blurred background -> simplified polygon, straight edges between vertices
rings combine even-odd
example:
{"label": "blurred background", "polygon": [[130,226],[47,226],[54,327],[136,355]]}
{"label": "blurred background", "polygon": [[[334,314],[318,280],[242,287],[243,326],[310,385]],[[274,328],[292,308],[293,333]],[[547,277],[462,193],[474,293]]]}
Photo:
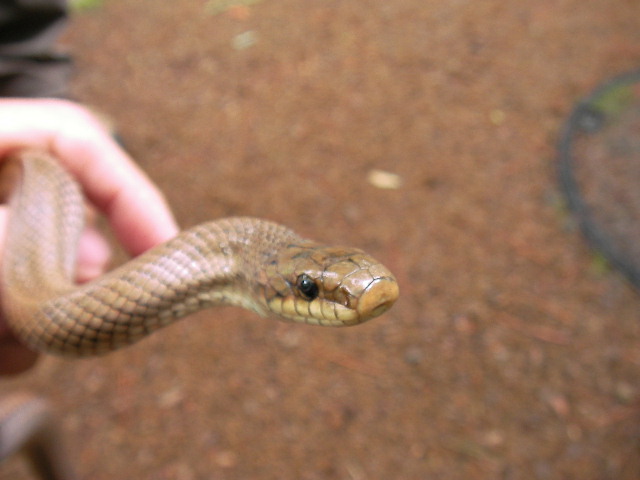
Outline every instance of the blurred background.
{"label": "blurred background", "polygon": [[[357,328],[333,330],[277,323],[231,307],[203,313],[168,328],[137,345],[98,359],[75,361],[46,358],[29,374],[0,382],[0,391],[28,390],[50,398],[60,413],[67,443],[82,478],[307,480],[424,479],[637,479],[640,475],[640,299],[636,290],[589,249],[565,207],[555,179],[556,148],[562,126],[577,101],[611,76],[640,67],[640,4],[635,0],[436,1],[428,0],[111,0],[80,4],[63,43],[77,61],[73,95],[111,116],[131,153],[166,194],[182,226],[228,215],[252,215],[279,221],[318,241],[362,247],[391,267],[401,284],[401,299],[387,315]],[[21,457],[0,465],[0,479],[33,479]]]}

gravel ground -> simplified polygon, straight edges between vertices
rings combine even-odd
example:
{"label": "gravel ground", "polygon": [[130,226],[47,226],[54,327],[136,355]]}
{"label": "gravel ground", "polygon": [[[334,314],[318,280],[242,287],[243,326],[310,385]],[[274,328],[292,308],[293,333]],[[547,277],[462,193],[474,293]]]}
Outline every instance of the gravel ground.
{"label": "gravel ground", "polygon": [[[558,133],[574,102],[608,77],[640,66],[640,4],[634,0],[487,1],[379,0],[245,0],[228,9],[222,0],[111,0],[99,8],[77,14],[65,42],[77,58],[76,97],[112,115],[133,155],[166,193],[183,227],[224,215],[253,215],[277,220],[316,240],[362,247],[388,264],[401,282],[401,299],[388,315],[357,328],[332,330],[271,322],[230,307],[204,313],[170,327],[135,346],[99,359],[74,361],[46,358],[28,374],[0,383],[0,391],[28,390],[50,398],[60,412],[66,440],[83,479],[415,480],[422,479],[636,479],[640,477],[640,322],[638,294],[616,273],[600,268],[562,207],[553,172]],[[33,479],[19,457],[0,465],[0,479]],[[383,189],[369,181],[372,169],[395,173],[396,188]]]}

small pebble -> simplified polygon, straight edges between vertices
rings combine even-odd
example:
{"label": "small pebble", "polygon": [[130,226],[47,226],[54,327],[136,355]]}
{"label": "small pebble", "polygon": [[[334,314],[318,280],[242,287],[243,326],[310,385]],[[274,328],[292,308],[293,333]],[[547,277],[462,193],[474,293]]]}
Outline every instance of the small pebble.
{"label": "small pebble", "polygon": [[506,113],[502,110],[498,109],[493,109],[489,114],[490,122],[497,126],[502,125],[505,121],[506,117]]}
{"label": "small pebble", "polygon": [[615,386],[615,395],[618,401],[624,404],[628,404],[632,402],[636,397],[636,391],[634,387],[630,384],[625,382],[618,382]]}
{"label": "small pebble", "polygon": [[424,354],[422,349],[416,346],[407,348],[405,352],[404,357],[405,362],[411,365],[417,365],[421,363],[424,359]]}
{"label": "small pebble", "polygon": [[375,187],[382,189],[399,189],[402,184],[402,179],[399,175],[383,170],[373,169],[368,172],[367,178],[368,182]]}
{"label": "small pebble", "polygon": [[222,450],[224,451],[217,452],[214,457],[214,460],[217,465],[223,468],[232,468],[237,464],[238,460],[237,455],[233,451],[229,450]]}
{"label": "small pebble", "polygon": [[257,43],[257,35],[255,31],[249,30],[234,36],[232,41],[232,45],[235,50],[243,50],[249,48]]}
{"label": "small pebble", "polygon": [[483,437],[482,442],[485,446],[494,448],[500,446],[504,444],[505,440],[503,433],[497,430],[490,430],[485,433]]}
{"label": "small pebble", "polygon": [[166,391],[159,396],[158,401],[158,407],[167,409],[172,408],[176,406],[183,400],[184,396],[183,391],[181,387],[175,387]]}

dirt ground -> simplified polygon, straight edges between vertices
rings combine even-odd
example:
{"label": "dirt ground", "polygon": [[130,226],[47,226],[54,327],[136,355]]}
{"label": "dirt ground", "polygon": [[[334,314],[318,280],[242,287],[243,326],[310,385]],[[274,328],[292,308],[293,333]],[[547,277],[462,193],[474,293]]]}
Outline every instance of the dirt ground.
{"label": "dirt ground", "polygon": [[[0,390],[30,390],[50,398],[60,413],[66,439],[82,479],[416,480],[421,479],[640,479],[640,297],[617,273],[601,269],[563,208],[554,176],[555,149],[560,129],[574,102],[610,76],[640,67],[640,4],[635,0],[436,1],[432,0],[261,0],[226,9],[223,0],[109,0],[100,8],[77,14],[65,43],[78,59],[74,95],[112,115],[132,153],[164,191],[183,226],[226,215],[253,215],[277,220],[317,240],[362,247],[386,263],[401,281],[401,299],[386,316],[356,328],[335,330],[276,323],[233,308],[210,311],[176,324],[137,345],[102,358],[78,361],[47,358],[26,375],[0,383]],[[367,180],[372,169],[390,171],[403,181],[398,189],[379,189]],[[19,457],[0,465],[0,479],[33,479]]]}

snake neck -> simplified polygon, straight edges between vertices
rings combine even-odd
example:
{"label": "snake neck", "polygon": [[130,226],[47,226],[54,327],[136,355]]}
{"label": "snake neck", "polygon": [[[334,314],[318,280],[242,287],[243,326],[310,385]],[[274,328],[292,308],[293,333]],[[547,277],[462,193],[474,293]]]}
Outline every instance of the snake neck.
{"label": "snake neck", "polygon": [[149,251],[94,281],[79,287],[69,285],[51,285],[47,288],[51,297],[38,305],[29,304],[20,315],[29,317],[16,323],[17,334],[36,350],[81,356],[103,353],[133,343],[152,332],[196,311],[219,305],[235,305],[250,309],[262,315],[268,314],[267,306],[261,296],[261,273],[265,265],[276,260],[279,250],[292,243],[305,243],[298,236],[284,227],[268,222],[246,218],[231,218],[203,224],[183,232],[175,238]]}
{"label": "snake neck", "polygon": [[[185,231],[166,244],[153,250],[125,268],[137,277],[130,282],[139,285],[153,277],[153,287],[145,290],[156,292],[162,291],[164,298],[172,298],[170,306],[165,305],[159,314],[159,319],[171,321],[202,309],[223,305],[239,306],[265,316],[270,313],[264,294],[267,266],[278,261],[280,252],[294,244],[310,244],[283,226],[263,220],[243,217],[218,220],[202,224]],[[112,274],[113,279],[122,278],[123,271]]]}

